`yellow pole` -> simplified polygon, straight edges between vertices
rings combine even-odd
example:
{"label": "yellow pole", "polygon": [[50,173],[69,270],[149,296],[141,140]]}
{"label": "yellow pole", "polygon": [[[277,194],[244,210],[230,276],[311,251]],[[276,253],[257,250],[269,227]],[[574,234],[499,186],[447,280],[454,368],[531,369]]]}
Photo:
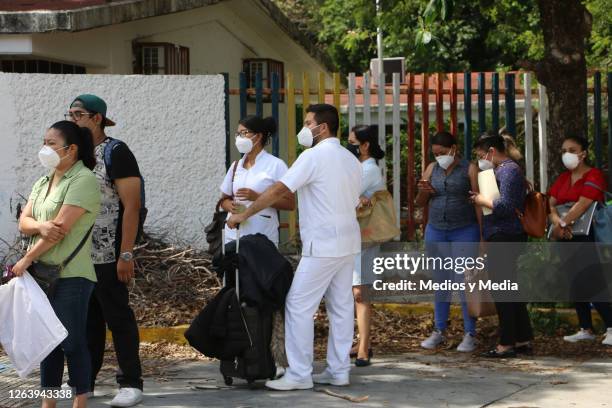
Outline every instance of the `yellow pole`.
{"label": "yellow pole", "polygon": [[304,72],[303,75],[302,97],[303,118],[307,117],[306,116],[306,110],[307,108],[310,104],[310,90],[309,77],[308,73]]}
{"label": "yellow pole", "polygon": [[[334,92],[333,103],[336,108],[339,114],[340,112],[340,74],[338,73],[333,73]],[[341,131],[341,125],[338,129],[337,135],[340,139]],[[341,124],[341,120],[339,124],[340,125]]]}
{"label": "yellow pole", "polygon": [[325,92],[326,94],[325,85],[325,73],[323,72],[319,72],[318,75],[319,90],[318,91],[318,103],[325,103]]}
{"label": "yellow pole", "polygon": [[[287,73],[286,91],[287,121],[288,130],[287,134],[288,138],[288,164],[290,167],[296,158],[296,114],[294,80],[292,73]],[[296,235],[296,210],[289,212],[288,222],[289,226],[289,239],[293,239]]]}

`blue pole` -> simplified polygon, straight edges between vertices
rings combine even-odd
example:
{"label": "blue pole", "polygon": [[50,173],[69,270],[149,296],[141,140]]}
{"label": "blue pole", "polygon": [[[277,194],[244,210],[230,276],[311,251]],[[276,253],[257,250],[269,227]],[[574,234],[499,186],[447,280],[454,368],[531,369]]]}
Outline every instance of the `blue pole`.
{"label": "blue pole", "polygon": [[485,80],[485,73],[482,72],[478,74],[478,114],[479,134],[483,134],[486,130],[486,114],[485,85],[486,87]]}
{"label": "blue pole", "polygon": [[612,103],[610,103],[612,94],[611,92],[612,86],[612,73],[608,72],[607,75],[608,108],[608,155],[607,159],[608,169],[608,184],[609,188],[612,188],[612,125],[610,121],[612,117]]}
{"label": "blue pole", "polygon": [[247,116],[247,82],[246,75],[243,71],[239,74],[240,98],[240,120]]}
{"label": "blue pole", "polygon": [[492,74],[492,129],[496,134],[499,130],[499,74],[496,72]]}
{"label": "blue pole", "polygon": [[255,86],[256,88],[256,115],[262,117],[263,115],[263,93],[262,76],[261,72],[258,71],[256,74]]}
{"label": "blue pole", "polygon": [[224,103],[225,115],[225,131],[226,135],[225,140],[225,159],[226,169],[230,168],[230,147],[231,143],[230,134],[230,108],[229,97],[230,99],[229,90],[229,73],[223,73],[224,81],[224,89],[225,99]]}
{"label": "blue pole", "polygon": [[[594,139],[595,155],[596,167],[601,168],[602,166],[602,154],[603,150],[602,139],[602,128],[601,105],[601,74],[598,70],[594,75]],[[608,163],[610,160],[608,157]]]}

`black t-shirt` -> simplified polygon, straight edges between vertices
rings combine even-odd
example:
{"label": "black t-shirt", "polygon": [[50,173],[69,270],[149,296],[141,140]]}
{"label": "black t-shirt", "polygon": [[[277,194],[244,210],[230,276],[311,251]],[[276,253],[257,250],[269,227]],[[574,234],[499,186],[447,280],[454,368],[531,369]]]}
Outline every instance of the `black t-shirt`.
{"label": "black t-shirt", "polygon": [[95,265],[115,262],[118,257],[121,244],[123,207],[114,184],[114,180],[130,177],[140,177],[140,171],[136,159],[126,144],[120,143],[115,146],[111,155],[111,162],[107,173],[104,161],[104,153],[110,139],[106,139],[103,143],[97,146],[95,150],[97,162],[94,172],[100,182],[102,199],[101,212],[97,220],[93,233],[93,257]]}

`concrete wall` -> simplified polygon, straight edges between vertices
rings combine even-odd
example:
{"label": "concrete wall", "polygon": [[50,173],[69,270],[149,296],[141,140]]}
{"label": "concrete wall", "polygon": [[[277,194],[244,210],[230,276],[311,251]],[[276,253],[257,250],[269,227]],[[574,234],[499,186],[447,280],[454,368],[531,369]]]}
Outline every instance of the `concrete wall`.
{"label": "concrete wall", "polygon": [[[75,96],[82,93],[94,93],[105,99],[109,107],[108,116],[117,122],[117,126],[108,128],[107,135],[125,140],[134,152],[146,181],[149,216],[145,227],[147,231],[166,234],[172,240],[180,240],[198,247],[204,247],[203,227],[212,215],[213,205],[219,197],[218,187],[225,173],[225,134],[223,77],[219,75],[197,76],[126,76],[104,75],[38,75],[0,74],[0,137],[2,148],[0,152],[0,237],[10,242],[16,237],[16,221],[9,208],[19,202],[19,195],[28,196],[32,185],[45,171],[37,157],[45,130],[54,122],[61,119]],[[5,250],[0,244],[0,255]]]}

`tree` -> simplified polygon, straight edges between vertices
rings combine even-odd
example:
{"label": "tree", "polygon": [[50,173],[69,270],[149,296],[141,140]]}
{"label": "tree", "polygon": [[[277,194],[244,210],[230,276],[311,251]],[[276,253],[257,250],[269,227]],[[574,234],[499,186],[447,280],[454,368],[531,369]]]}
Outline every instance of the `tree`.
{"label": "tree", "polygon": [[[548,136],[547,142],[548,154],[548,179],[554,179],[563,168],[560,154],[563,137],[567,135],[578,135],[587,137],[588,129],[586,120],[587,116],[587,75],[586,52],[593,20],[583,1],[577,0],[537,0],[539,19],[544,45],[542,57],[515,61],[518,66],[534,71],[539,82],[546,86],[549,105]],[[453,0],[430,0],[424,14],[425,22],[448,19],[447,9],[452,8]],[[421,29],[420,39],[428,31],[426,26]]]}
{"label": "tree", "polygon": [[563,136],[570,135],[588,136],[587,117],[587,71],[585,51],[592,25],[592,16],[580,0],[538,0],[540,18],[544,39],[544,57],[537,61],[522,61],[521,66],[534,71],[539,82],[545,85],[549,102],[548,141],[548,169],[550,179],[555,178],[563,167],[560,153]]}

